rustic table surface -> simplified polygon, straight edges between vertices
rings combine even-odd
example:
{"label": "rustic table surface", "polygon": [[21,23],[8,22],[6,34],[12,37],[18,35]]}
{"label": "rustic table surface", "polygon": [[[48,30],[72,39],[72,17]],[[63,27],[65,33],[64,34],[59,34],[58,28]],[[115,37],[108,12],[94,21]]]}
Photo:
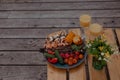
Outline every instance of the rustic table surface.
{"label": "rustic table surface", "polygon": [[[115,56],[112,58],[113,64],[109,63],[107,65],[103,70],[99,71],[94,70],[91,64],[91,56],[88,56],[87,61],[82,64],[76,68],[68,71],[54,68],[52,66],[48,65],[42,54],[38,50],[43,47],[44,42],[45,38],[46,35],[54,31],[57,31],[62,29],[79,28],[79,19],[78,19],[81,14],[90,14],[93,18],[92,22],[94,23],[96,22],[102,24],[104,27],[104,31],[107,36],[108,41],[112,44],[116,44],[120,51],[120,0],[0,0],[0,80],[65,80],[69,78],[69,80],[120,80],[120,56]],[[91,38],[88,31],[85,31],[87,35]],[[69,73],[71,75],[65,75]]]}

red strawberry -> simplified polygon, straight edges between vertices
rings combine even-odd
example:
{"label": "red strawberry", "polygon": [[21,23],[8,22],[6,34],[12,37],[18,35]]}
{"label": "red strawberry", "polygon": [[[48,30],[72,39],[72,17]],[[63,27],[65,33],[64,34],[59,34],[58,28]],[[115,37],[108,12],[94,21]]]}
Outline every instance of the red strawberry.
{"label": "red strawberry", "polygon": [[69,53],[65,53],[65,58],[69,58],[70,57]]}
{"label": "red strawberry", "polygon": [[77,55],[75,55],[75,59],[77,59],[78,61],[79,57],[78,55]]}
{"label": "red strawberry", "polygon": [[50,54],[54,54],[56,53],[50,50],[48,50],[48,53]]}
{"label": "red strawberry", "polygon": [[50,61],[50,64],[52,59],[50,58],[46,59],[48,60],[49,63]]}
{"label": "red strawberry", "polygon": [[77,51],[74,53],[77,55],[81,54]]}
{"label": "red strawberry", "polygon": [[63,58],[65,58],[65,54],[64,53],[60,53],[60,56]]}
{"label": "red strawberry", "polygon": [[74,54],[72,53],[70,53],[70,57],[74,57]]}

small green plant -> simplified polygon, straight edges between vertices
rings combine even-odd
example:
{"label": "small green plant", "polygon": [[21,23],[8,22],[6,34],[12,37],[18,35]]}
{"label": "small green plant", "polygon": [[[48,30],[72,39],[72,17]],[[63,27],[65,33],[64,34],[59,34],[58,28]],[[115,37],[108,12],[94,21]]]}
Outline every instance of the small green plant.
{"label": "small green plant", "polygon": [[110,45],[108,44],[107,43],[107,42],[103,36],[99,36],[97,37],[92,41],[91,39],[87,44],[87,52],[92,55],[93,55],[93,67],[98,70],[102,69],[106,64],[106,63],[109,59],[110,57],[114,52],[114,51]]}

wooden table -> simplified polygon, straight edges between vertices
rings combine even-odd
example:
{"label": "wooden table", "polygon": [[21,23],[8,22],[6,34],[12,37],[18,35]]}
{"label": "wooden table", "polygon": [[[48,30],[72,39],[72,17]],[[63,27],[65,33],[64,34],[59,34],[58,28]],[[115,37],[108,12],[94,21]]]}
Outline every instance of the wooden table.
{"label": "wooden table", "polygon": [[[85,61],[79,66],[75,68],[69,70],[65,70],[59,69],[54,67],[49,64],[48,65],[47,69],[48,69],[47,73],[48,73],[47,77],[48,76],[47,80],[58,80],[56,79],[63,80],[120,80],[120,68],[119,70],[120,62],[120,54],[115,54],[111,56],[111,61],[109,62],[107,62],[107,66],[106,66],[101,70],[95,70],[92,65],[92,57],[89,53],[86,61]],[[111,28],[104,28],[104,34],[109,44],[111,44],[113,46],[118,46],[120,47],[118,43],[117,45],[118,40],[117,42],[118,38],[116,34],[115,29]],[[88,29],[86,29],[84,30],[87,37],[87,38],[92,39],[93,39],[93,37],[90,33]],[[116,29],[116,31],[120,30],[118,29]],[[119,34],[120,36],[120,32],[117,32]]]}
{"label": "wooden table", "polygon": [[[94,23],[96,22],[101,24],[106,28],[105,30],[107,36],[108,34],[108,39],[110,43],[120,45],[120,28],[119,30],[120,24],[120,1],[118,0],[0,0],[0,80],[53,80],[62,80],[66,80],[66,70],[61,70],[53,68],[47,69],[48,66],[43,56],[39,51],[40,48],[43,47],[44,40],[46,35],[54,31],[57,31],[61,29],[79,28],[79,19],[80,14],[82,14],[86,13],[90,14],[93,18],[92,22]],[[69,73],[70,73],[70,80],[106,80],[110,78],[112,80],[120,80],[120,70],[118,66],[120,65],[120,64],[115,64],[119,62],[120,58],[118,57],[113,60],[113,61],[117,62],[113,65],[113,64],[108,63],[108,69],[109,73],[110,74],[106,75],[106,69],[102,69],[104,70],[98,72],[93,69],[91,65],[91,59],[92,58],[88,57],[88,60],[85,64],[85,62],[77,68],[75,69],[71,69]],[[50,73],[47,74],[48,71],[52,73],[52,75],[49,75]],[[54,75],[57,77],[50,77]],[[115,30],[113,29],[111,28],[115,28]],[[57,74],[59,71],[59,75]]]}

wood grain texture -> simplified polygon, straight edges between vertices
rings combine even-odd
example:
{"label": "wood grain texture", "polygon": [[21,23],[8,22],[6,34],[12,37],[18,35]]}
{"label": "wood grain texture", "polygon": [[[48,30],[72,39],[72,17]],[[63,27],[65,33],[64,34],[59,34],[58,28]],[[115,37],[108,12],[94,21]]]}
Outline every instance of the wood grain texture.
{"label": "wood grain texture", "polygon": [[[112,45],[116,45],[116,43],[114,35],[112,28],[104,28],[103,34],[104,33],[106,40],[107,38],[108,43]],[[95,37],[89,34],[91,33],[88,31],[86,31],[86,33],[88,36],[87,35],[88,39],[93,39]]]}
{"label": "wood grain texture", "polygon": [[32,52],[34,51],[21,51],[17,52],[13,51],[9,52],[10,51],[6,51],[4,52],[0,52],[0,65],[41,65],[42,64],[43,65],[44,64],[45,66],[46,62],[46,61],[42,53],[41,53],[37,51]]}
{"label": "wood grain texture", "polygon": [[105,71],[105,68],[104,68],[101,70],[95,70],[92,65],[92,56],[90,54],[88,57],[88,65],[90,77],[90,80],[102,80],[100,79],[104,80],[108,80],[107,79]]}
{"label": "wood grain texture", "polygon": [[116,42],[114,34],[112,29],[105,29],[104,32],[104,34],[109,44],[113,46],[116,45]]}
{"label": "wood grain texture", "polygon": [[57,79],[62,80],[66,80],[66,70],[62,69],[59,69],[54,67],[49,64],[47,66],[47,80],[59,80]]}
{"label": "wood grain texture", "polygon": [[[61,27],[59,28],[63,27],[61,28],[68,27],[79,27],[79,20],[78,18],[76,19],[0,19],[0,28],[28,28],[26,29],[31,28],[43,28],[54,27],[54,28]],[[120,23],[120,18],[113,18],[115,17],[111,18],[103,18],[105,17],[101,18],[93,17],[92,20],[93,23],[98,23],[102,25],[104,26],[102,27],[120,27],[119,21]]]}
{"label": "wood grain texture", "polygon": [[[116,28],[117,38],[118,36],[119,43],[120,45],[120,29],[118,28]],[[120,46],[119,45],[119,47],[120,47]]]}
{"label": "wood grain texture", "polygon": [[[107,79],[105,71],[105,67],[104,69],[99,71],[94,69],[92,65],[92,57],[90,54],[88,57],[88,64],[90,75],[90,80],[97,80],[102,79],[103,80],[107,80]],[[114,44],[116,44],[110,41],[115,41],[114,34],[113,35],[112,29],[104,29],[104,33],[106,37],[106,38],[108,41],[108,43]],[[90,34],[90,33],[87,29],[86,34],[88,38],[88,39],[92,39],[95,38],[91,35]]]}
{"label": "wood grain texture", "polygon": [[[110,77],[111,80],[120,80],[120,68],[119,70],[120,63],[119,65],[120,61],[120,54],[115,54],[111,56],[110,60],[111,61],[107,63],[109,71]],[[120,40],[120,29],[117,29],[116,27],[116,31],[119,42]],[[111,43],[114,43],[115,41],[110,39]],[[120,47],[120,46],[119,45],[119,47]]]}
{"label": "wood grain texture", "polygon": [[48,28],[46,29],[0,29],[0,38],[46,38],[48,34],[58,31],[63,30],[67,30],[63,28],[61,29],[57,28],[59,29],[52,28]]}
{"label": "wood grain texture", "polygon": [[118,0],[0,0],[0,2],[4,3],[2,2],[6,3],[11,2],[74,2],[78,1],[76,2],[85,1],[120,1]]}
{"label": "wood grain texture", "polygon": [[6,4],[1,3],[0,6],[0,10],[18,10],[16,11],[21,10],[45,10],[43,11],[48,10],[50,10],[48,11],[53,10],[78,10],[93,9],[91,10],[96,9],[119,9],[120,7],[120,2],[85,2],[87,3],[83,2],[77,3],[79,2],[75,3],[71,3],[67,2],[69,3],[25,3],[19,4],[21,3],[17,4],[19,3],[8,3],[10,4],[6,3]]}
{"label": "wood grain texture", "polygon": [[3,80],[46,80],[47,72],[46,74],[47,70],[46,72],[47,69],[46,66],[21,66],[23,67],[19,66],[0,66],[0,79]]}
{"label": "wood grain texture", "polygon": [[[69,74],[70,80],[85,80],[86,75],[85,70],[85,62],[82,63],[82,64],[75,68],[69,70],[69,73],[70,75]],[[71,31],[75,33],[77,35],[81,36],[82,35],[80,29],[79,28],[77,29],[69,29],[69,31]]]}
{"label": "wood grain texture", "polygon": [[49,27],[78,27],[79,25],[78,26],[79,22],[78,24],[79,20],[77,19],[0,19],[0,28],[34,28]]}
{"label": "wood grain texture", "polygon": [[1,11],[0,14],[0,18],[79,18],[80,14],[89,14],[93,17],[120,17],[119,12],[120,14],[120,10],[79,10],[81,11],[77,10],[76,11],[70,10],[72,11]]}
{"label": "wood grain texture", "polygon": [[0,42],[1,46],[0,44],[0,50],[5,50],[3,51],[8,50],[40,50],[38,49],[43,48],[44,40],[45,39],[1,39]]}
{"label": "wood grain texture", "polygon": [[85,68],[85,64],[83,62],[81,65],[73,69],[70,69],[70,73],[69,71],[70,75],[70,80],[86,80],[86,75]]}
{"label": "wood grain texture", "polygon": [[120,80],[120,68],[119,70],[120,62],[120,54],[116,54],[112,55],[112,56],[110,60],[110,62],[108,62],[108,66],[110,77],[111,80]]}

